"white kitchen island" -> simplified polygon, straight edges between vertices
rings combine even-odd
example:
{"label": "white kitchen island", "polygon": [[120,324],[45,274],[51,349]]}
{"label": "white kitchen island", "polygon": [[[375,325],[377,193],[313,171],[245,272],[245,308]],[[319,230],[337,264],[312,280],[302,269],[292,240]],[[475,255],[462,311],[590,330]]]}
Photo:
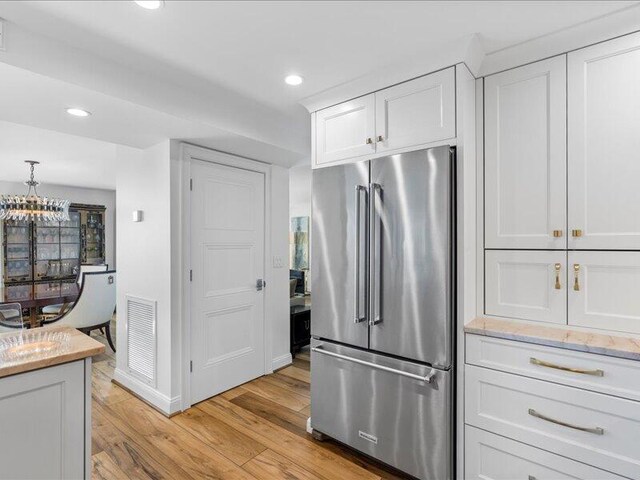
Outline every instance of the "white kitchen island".
{"label": "white kitchen island", "polygon": [[[89,479],[91,475],[91,357],[102,353],[105,347],[95,340],[70,327],[49,327],[28,331],[34,333],[43,330],[68,333],[68,347],[61,352],[41,355],[22,360],[0,362],[0,453],[0,477],[10,479]],[[5,333],[0,336],[0,342],[20,333]]]}

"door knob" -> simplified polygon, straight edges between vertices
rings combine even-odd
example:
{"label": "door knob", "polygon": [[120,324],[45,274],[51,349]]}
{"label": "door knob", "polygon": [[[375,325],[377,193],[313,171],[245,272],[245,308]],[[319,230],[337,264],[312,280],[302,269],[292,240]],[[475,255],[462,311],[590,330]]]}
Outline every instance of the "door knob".
{"label": "door knob", "polygon": [[266,281],[265,281],[262,279],[257,279],[256,282],[256,290],[258,291],[262,291],[265,286],[266,288]]}

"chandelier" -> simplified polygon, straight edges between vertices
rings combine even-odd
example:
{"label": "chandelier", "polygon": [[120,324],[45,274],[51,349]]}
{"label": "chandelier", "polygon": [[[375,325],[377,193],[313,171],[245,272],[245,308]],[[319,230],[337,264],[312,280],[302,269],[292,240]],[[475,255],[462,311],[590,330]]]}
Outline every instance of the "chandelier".
{"label": "chandelier", "polygon": [[27,194],[22,196],[18,195],[0,195],[0,220],[17,220],[21,221],[30,220],[35,220],[47,222],[56,222],[69,220],[69,210],[70,201],[39,196],[37,192],[37,186],[40,184],[34,178],[34,166],[40,162],[28,160],[24,162],[30,165],[30,179],[24,183],[29,187]]}

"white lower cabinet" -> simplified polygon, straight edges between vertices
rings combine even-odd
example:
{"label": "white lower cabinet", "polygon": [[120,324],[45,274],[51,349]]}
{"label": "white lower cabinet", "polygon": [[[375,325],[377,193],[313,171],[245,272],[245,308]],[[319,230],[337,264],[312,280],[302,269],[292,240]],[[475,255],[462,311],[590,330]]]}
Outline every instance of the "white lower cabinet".
{"label": "white lower cabinet", "polygon": [[527,251],[505,250],[487,250],[485,254],[486,295],[485,302],[485,314],[529,320],[566,324],[566,304],[567,286],[566,251]]}
{"label": "white lower cabinet", "polygon": [[601,394],[553,383],[467,365],[465,377],[465,420],[468,424],[559,455],[629,478],[640,479],[640,449],[637,444],[640,431],[640,402]]}
{"label": "white lower cabinet", "polygon": [[599,480],[620,479],[624,478],[613,474],[548,452],[471,426],[465,426],[465,478],[469,479],[496,480],[549,480],[564,479]]}
{"label": "white lower cabinet", "polygon": [[90,478],[91,431],[90,416],[90,387],[90,358],[6,377],[0,379],[0,478],[13,480],[24,479],[68,480]]}
{"label": "white lower cabinet", "polygon": [[640,333],[640,252],[573,251],[568,253],[568,267],[570,271],[570,288],[568,292],[569,305],[568,309],[570,325],[624,332]]}

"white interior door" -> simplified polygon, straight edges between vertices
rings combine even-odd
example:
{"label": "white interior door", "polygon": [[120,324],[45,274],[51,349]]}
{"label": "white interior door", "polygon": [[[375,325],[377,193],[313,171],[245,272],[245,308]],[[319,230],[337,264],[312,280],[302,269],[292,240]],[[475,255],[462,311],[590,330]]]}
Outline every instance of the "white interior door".
{"label": "white interior door", "polygon": [[191,402],[196,403],[264,374],[264,293],[256,287],[257,279],[264,279],[265,178],[264,174],[207,162],[193,161],[191,167],[193,186],[191,194],[191,355],[192,359]]}
{"label": "white interior door", "polygon": [[563,55],[489,76],[485,80],[485,244],[487,248],[549,249],[566,249],[566,61]]}
{"label": "white interior door", "polygon": [[640,250],[640,162],[638,158],[640,147],[640,34],[634,34],[568,53],[568,148],[569,228],[572,232],[569,242],[569,249]]}
{"label": "white interior door", "polygon": [[545,251],[487,250],[485,254],[486,289],[485,314],[522,319],[566,324],[567,272],[565,251]]}

